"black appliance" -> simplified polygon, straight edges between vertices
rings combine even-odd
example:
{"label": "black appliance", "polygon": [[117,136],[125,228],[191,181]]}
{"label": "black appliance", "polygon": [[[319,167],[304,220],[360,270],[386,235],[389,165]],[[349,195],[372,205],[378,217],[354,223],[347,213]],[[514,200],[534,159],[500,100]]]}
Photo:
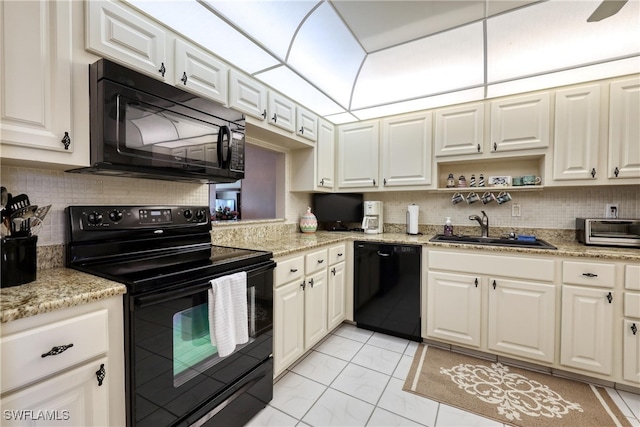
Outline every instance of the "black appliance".
{"label": "black appliance", "polygon": [[389,244],[361,241],[354,241],[354,280],[355,284],[354,297],[354,319],[358,327],[416,341],[421,341],[420,294],[421,245],[411,245]]}
{"label": "black appliance", "polygon": [[245,122],[242,114],[216,103],[104,59],[89,66],[90,84],[90,146],[91,166],[67,171],[72,172],[208,183],[234,182],[244,177],[245,157]]}
{"label": "black appliance", "polygon": [[360,193],[315,193],[313,196],[313,203],[314,213],[319,223],[325,223],[325,228],[329,231],[351,231],[342,223],[354,223],[361,224],[363,216],[363,195]]}
{"label": "black appliance", "polygon": [[[272,331],[273,327],[273,271],[275,263],[270,252],[232,248],[212,245],[210,234],[211,223],[208,207],[144,206],[69,206],[66,213],[68,221],[67,266],[85,272],[126,284],[127,290],[124,299],[126,398],[128,426],[242,426],[271,401],[273,391]],[[232,354],[221,358],[211,340],[208,323],[208,290],[212,287],[209,280],[241,271],[247,272],[247,302],[249,343],[237,346]]]}

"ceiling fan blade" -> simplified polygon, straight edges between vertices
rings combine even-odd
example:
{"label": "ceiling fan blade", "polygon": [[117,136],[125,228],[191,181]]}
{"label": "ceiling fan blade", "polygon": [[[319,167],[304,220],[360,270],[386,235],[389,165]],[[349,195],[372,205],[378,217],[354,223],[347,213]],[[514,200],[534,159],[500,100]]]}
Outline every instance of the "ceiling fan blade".
{"label": "ceiling fan blade", "polygon": [[593,13],[587,20],[587,22],[596,22],[602,20],[611,16],[619,12],[622,7],[626,4],[628,0],[603,0]]}

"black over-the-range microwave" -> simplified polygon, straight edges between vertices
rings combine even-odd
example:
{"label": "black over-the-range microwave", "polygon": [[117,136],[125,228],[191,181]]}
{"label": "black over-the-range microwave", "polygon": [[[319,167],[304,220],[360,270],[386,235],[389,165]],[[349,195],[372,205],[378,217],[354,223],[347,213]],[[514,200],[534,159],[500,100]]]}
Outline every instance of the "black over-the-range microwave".
{"label": "black over-the-range microwave", "polygon": [[244,178],[245,164],[245,120],[242,114],[203,97],[198,96],[102,58],[89,66],[90,86],[90,146],[91,166],[68,171],[72,172],[208,183],[232,182]]}

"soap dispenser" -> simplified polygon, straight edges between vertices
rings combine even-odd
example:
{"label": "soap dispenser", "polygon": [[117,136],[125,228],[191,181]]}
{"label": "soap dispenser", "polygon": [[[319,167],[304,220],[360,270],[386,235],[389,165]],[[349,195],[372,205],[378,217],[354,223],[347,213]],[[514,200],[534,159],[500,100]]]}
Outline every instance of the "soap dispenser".
{"label": "soap dispenser", "polygon": [[453,226],[450,217],[446,217],[444,228],[444,235],[447,236],[452,236],[453,234]]}

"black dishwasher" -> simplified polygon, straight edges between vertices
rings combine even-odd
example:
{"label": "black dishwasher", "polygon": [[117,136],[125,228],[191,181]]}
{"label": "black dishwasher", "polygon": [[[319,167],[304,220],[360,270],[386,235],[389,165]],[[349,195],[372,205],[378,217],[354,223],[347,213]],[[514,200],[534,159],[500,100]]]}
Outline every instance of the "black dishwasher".
{"label": "black dishwasher", "polygon": [[421,246],[417,245],[389,244],[360,241],[354,241],[355,260],[354,265],[354,319],[358,327],[412,340],[422,341],[420,326],[420,292]]}

